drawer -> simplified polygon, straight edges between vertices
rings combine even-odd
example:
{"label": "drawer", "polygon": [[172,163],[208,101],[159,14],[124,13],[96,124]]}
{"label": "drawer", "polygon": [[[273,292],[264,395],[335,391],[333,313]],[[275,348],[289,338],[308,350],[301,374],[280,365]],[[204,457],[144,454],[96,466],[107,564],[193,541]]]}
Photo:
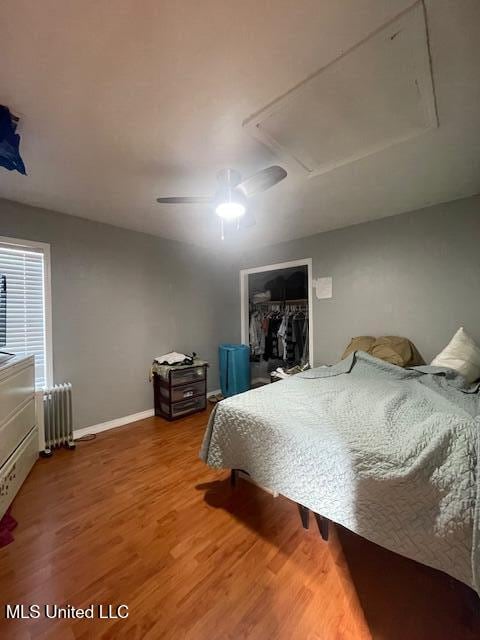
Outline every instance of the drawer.
{"label": "drawer", "polygon": [[33,365],[29,365],[18,370],[8,377],[3,377],[0,381],[0,395],[1,399],[0,408],[0,425],[7,421],[28,399],[34,397],[34,369]]}
{"label": "drawer", "polygon": [[193,367],[186,369],[179,369],[171,371],[171,386],[177,386],[192,383],[205,379],[205,366],[200,366],[198,367]]}
{"label": "drawer", "polygon": [[0,467],[12,453],[34,426],[35,424],[35,400],[32,398],[6,422],[0,425]]}
{"label": "drawer", "polygon": [[[171,392],[171,401],[176,402],[200,395],[205,395],[206,390],[205,385],[205,380],[181,386],[172,387]],[[160,394],[167,402],[169,399],[169,388],[161,386],[160,389]]]}
{"label": "drawer", "polygon": [[38,430],[35,426],[7,461],[0,469],[0,519],[10,505],[34,464],[38,456]]}
{"label": "drawer", "polygon": [[[171,405],[171,414],[172,418],[179,417],[183,415],[191,412],[200,410],[205,409],[206,405],[206,396],[199,396],[181,401]],[[161,403],[160,407],[163,412],[168,415],[170,407],[167,403]]]}

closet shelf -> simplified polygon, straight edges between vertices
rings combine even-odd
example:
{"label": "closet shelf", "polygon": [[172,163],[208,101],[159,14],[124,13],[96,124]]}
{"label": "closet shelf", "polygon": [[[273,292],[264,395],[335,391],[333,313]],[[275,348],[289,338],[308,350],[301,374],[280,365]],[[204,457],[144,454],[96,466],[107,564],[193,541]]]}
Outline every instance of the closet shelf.
{"label": "closet shelf", "polygon": [[263,301],[253,302],[253,304],[261,305],[262,304],[296,304],[307,303],[309,299],[289,299],[285,300],[273,300]]}

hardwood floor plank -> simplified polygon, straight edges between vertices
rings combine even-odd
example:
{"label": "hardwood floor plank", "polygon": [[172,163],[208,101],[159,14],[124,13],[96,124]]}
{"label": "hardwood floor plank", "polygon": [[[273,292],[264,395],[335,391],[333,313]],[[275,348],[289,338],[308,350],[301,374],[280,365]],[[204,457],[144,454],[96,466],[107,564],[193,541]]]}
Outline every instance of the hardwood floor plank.
{"label": "hardwood floor plank", "polygon": [[66,639],[85,640],[107,639],[276,640],[468,640],[480,637],[480,607],[478,598],[469,588],[442,574],[380,548],[334,525],[327,545],[313,526],[307,531],[302,529],[296,505],[283,497],[275,498],[242,479],[232,489],[228,472],[213,471],[199,461],[198,453],[207,417],[205,412],[171,424],[155,417],[98,435],[94,441],[79,443],[75,452],[57,451],[51,459],[38,461],[16,499],[12,511],[19,522],[14,543],[0,550],[0,603],[50,604],[84,606],[94,603],[129,605],[129,617],[124,620],[7,620],[0,614],[0,638],[8,640]]}

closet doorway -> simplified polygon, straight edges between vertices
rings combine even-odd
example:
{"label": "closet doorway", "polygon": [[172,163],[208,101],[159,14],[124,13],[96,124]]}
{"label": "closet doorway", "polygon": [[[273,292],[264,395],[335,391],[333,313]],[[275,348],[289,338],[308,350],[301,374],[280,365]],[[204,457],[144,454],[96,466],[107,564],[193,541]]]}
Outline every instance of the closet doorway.
{"label": "closet doorway", "polygon": [[293,261],[240,270],[241,317],[241,339],[243,344],[250,345],[250,363],[252,387],[271,382],[270,374],[278,367],[287,369],[296,365],[308,364],[313,367],[312,277],[312,259],[302,259]]}

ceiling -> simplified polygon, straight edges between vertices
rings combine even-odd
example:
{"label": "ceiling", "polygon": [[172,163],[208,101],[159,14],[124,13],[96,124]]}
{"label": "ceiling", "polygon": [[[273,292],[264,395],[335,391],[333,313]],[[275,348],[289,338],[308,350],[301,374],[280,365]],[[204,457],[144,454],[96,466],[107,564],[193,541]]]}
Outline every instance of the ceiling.
{"label": "ceiling", "polygon": [[[0,9],[0,101],[21,116],[22,152],[28,171],[27,177],[0,169],[0,196],[21,202],[195,244],[220,246],[219,220],[207,206],[159,206],[154,199],[160,195],[210,195],[215,187],[215,172],[224,167],[233,167],[248,175],[270,164],[284,162],[246,132],[242,122],[410,6],[411,0],[243,0],[235,3],[228,0],[183,1],[139,0],[3,0]],[[225,241],[240,247],[265,245],[402,212],[480,192],[480,37],[480,3],[476,0],[427,0],[426,4],[435,91],[440,126],[412,139],[311,178],[293,168],[284,182],[249,201],[258,224]]]}

